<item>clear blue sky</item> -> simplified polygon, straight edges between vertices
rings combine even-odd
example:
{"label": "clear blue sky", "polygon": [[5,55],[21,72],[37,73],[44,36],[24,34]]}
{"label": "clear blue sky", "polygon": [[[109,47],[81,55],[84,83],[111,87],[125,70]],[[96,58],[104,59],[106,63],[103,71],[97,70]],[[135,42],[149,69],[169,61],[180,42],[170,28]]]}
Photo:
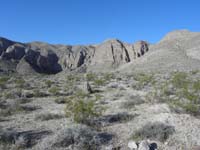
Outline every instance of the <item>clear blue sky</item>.
{"label": "clear blue sky", "polygon": [[1,11],[0,20],[0,36],[2,36],[14,40],[22,42],[37,41],[42,41],[50,43],[73,44],[80,44],[99,43],[107,39],[113,38],[117,38],[130,43],[143,39],[153,43],[159,41],[167,32],[178,29],[188,29],[192,31],[200,31],[200,0],[0,0],[0,13]]}

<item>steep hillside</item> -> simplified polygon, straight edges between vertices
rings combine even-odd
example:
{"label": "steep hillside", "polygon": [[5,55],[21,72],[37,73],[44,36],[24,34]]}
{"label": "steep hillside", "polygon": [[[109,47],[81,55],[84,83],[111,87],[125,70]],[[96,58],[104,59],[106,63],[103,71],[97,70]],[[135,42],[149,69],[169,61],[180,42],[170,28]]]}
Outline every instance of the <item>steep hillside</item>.
{"label": "steep hillside", "polygon": [[132,63],[123,66],[118,70],[125,71],[135,70],[146,71],[163,71],[186,70],[196,70],[200,69],[200,33],[191,32],[186,30],[178,30],[180,31],[175,31],[167,34],[161,41],[149,47],[150,51],[143,57]]}

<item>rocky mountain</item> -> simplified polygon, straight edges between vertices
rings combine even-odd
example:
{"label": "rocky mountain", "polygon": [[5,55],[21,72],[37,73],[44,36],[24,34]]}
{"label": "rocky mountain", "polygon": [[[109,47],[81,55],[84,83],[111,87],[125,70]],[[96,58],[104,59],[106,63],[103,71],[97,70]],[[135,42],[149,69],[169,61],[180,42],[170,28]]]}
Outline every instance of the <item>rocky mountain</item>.
{"label": "rocky mountain", "polygon": [[54,45],[40,42],[22,43],[12,41],[4,38],[0,38],[0,70],[3,71],[16,71],[22,74],[37,72],[41,73],[54,74],[63,71],[71,71],[73,70],[81,72],[92,71],[106,71],[116,69],[124,71],[137,70],[155,70],[160,71],[181,69],[184,70],[199,69],[200,59],[199,49],[200,45],[200,33],[187,31],[188,30],[179,30],[168,33],[160,42],[151,45],[147,42],[143,41],[139,41],[133,44],[129,44],[116,39],[107,40],[100,44],[94,45]]}
{"label": "rocky mountain", "polygon": [[[41,73],[53,74],[57,73],[61,71],[67,71],[78,70],[85,71],[90,68],[94,69],[95,68],[104,68],[104,70],[109,69],[116,68],[121,65],[133,61],[137,58],[143,55],[149,50],[149,44],[144,41],[140,41],[134,44],[130,44],[124,43],[119,40],[115,39],[106,41],[101,44],[95,45],[86,45],[88,46],[78,45],[74,46],[68,45],[53,45],[39,42],[25,43],[14,42],[4,38],[0,38],[0,54],[1,64],[4,63],[4,65],[1,65],[0,69],[3,70],[18,71],[16,72],[24,74],[36,72]],[[12,67],[8,67],[11,62]],[[3,67],[6,65],[7,63],[7,67]]]}
{"label": "rocky mountain", "polygon": [[146,71],[162,71],[160,72],[171,71],[180,70],[185,71],[192,70],[196,70],[200,69],[200,33],[196,32],[191,32],[187,30],[177,30],[179,31],[175,31],[168,33],[162,40],[155,44],[149,46],[150,51],[143,57],[142,58],[121,67],[120,68],[119,70],[124,71],[131,71],[135,70]]}

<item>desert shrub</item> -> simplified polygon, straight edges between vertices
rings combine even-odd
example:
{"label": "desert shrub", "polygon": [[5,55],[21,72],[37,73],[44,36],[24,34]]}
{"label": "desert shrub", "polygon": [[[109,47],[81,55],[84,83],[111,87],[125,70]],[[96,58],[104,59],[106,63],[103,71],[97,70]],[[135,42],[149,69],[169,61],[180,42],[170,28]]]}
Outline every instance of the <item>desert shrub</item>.
{"label": "desert shrub", "polygon": [[87,81],[95,81],[93,80],[97,79],[97,75],[93,73],[89,73],[85,75],[87,76],[86,77]]}
{"label": "desert shrub", "polygon": [[193,88],[195,92],[200,92],[200,80],[198,80],[193,83],[193,87],[191,88]]}
{"label": "desert shrub", "polygon": [[25,85],[26,81],[22,78],[18,78],[16,79],[15,79],[14,83],[15,83],[17,88],[23,88]]}
{"label": "desert shrub", "polygon": [[4,77],[0,77],[0,84],[5,84],[10,78],[11,77],[2,76]]}
{"label": "desert shrub", "polygon": [[78,89],[73,96],[74,97],[78,98],[83,99],[90,96],[89,95],[89,94],[80,89]]}
{"label": "desert shrub", "polygon": [[103,74],[103,76],[104,80],[109,81],[114,78],[114,74],[112,73],[107,73]]}
{"label": "desert shrub", "polygon": [[3,94],[6,99],[9,99],[14,98],[14,95],[10,92],[4,92]]}
{"label": "desert shrub", "polygon": [[45,113],[47,114],[39,114],[39,115],[35,117],[35,120],[47,121],[50,120],[59,119],[63,117],[62,115],[50,113]]}
{"label": "desert shrub", "polygon": [[78,81],[82,80],[80,79],[82,78],[78,75],[72,74],[70,74],[66,76],[66,79],[67,83],[72,83]]}
{"label": "desert shrub", "polygon": [[6,91],[3,93],[4,97],[4,98],[9,99],[18,98],[22,97],[22,90],[19,88],[16,89],[12,91]]}
{"label": "desert shrub", "polygon": [[12,102],[11,104],[7,105],[5,109],[0,109],[0,116],[3,116],[4,117],[12,115],[19,112],[23,111],[21,107],[19,102]]}
{"label": "desert shrub", "polygon": [[75,92],[66,97],[57,97],[55,100],[55,102],[59,104],[63,104],[67,102],[72,99],[85,99],[90,97],[90,95],[82,90],[81,89],[77,89]]}
{"label": "desert shrub", "polygon": [[75,125],[68,127],[63,131],[63,130],[54,136],[53,140],[54,141],[49,143],[53,145],[51,147],[55,148],[56,150],[57,146],[59,148],[65,148],[71,146],[75,149],[86,150],[96,150],[100,149],[101,146],[108,143],[112,138],[112,135],[105,133],[99,133],[96,131],[95,130],[83,125]]}
{"label": "desert shrub", "polygon": [[10,78],[11,77],[5,77],[7,76],[3,77],[5,76],[1,77],[0,78],[0,87],[1,89],[5,89],[6,88],[6,84]]}
{"label": "desert shrub", "polygon": [[102,79],[98,78],[100,79],[96,79],[95,78],[94,83],[96,86],[101,86],[105,85],[106,81],[107,80]]}
{"label": "desert shrub", "polygon": [[95,94],[95,100],[98,101],[102,99],[103,95],[97,94]]}
{"label": "desert shrub", "polygon": [[66,98],[62,97],[57,97],[56,99],[55,97],[55,101],[54,99],[55,103],[60,104],[64,104],[66,102]]}
{"label": "desert shrub", "polygon": [[70,98],[66,99],[65,113],[66,117],[71,117],[72,121],[79,123],[85,123],[89,120],[99,116],[102,114],[102,108],[96,105],[94,100],[86,100],[74,98]]}
{"label": "desert shrub", "polygon": [[155,83],[154,76],[151,74],[147,74],[141,73],[136,75],[135,74],[134,79],[139,82],[138,83],[137,85],[133,85],[133,88],[140,89],[145,88],[143,87],[149,84],[154,84]]}
{"label": "desert shrub", "polygon": [[[43,93],[40,89],[34,89],[33,92],[33,96],[36,97],[44,97],[48,95],[48,93],[47,95],[44,91]],[[50,92],[54,92],[56,91],[52,91]]]}
{"label": "desert shrub", "polygon": [[189,82],[189,80],[187,78],[187,73],[183,72],[176,72],[172,74],[172,77],[171,82],[175,88],[186,88],[184,89],[188,88]]}
{"label": "desert shrub", "polygon": [[163,102],[169,104],[170,108],[174,111],[177,112],[177,109],[179,113],[180,112],[188,113],[195,116],[200,114],[200,100],[199,102],[200,97],[199,93],[200,89],[200,83],[198,79],[198,81],[194,81],[187,73],[181,72],[176,72],[172,74],[170,79],[169,80],[162,83],[160,83],[158,87],[154,87],[154,89],[153,91],[149,93],[149,97],[155,101],[156,100],[158,100],[158,102]]}
{"label": "desert shrub", "polygon": [[59,94],[59,90],[61,90],[57,87],[53,87],[49,89],[48,92],[52,93],[54,95],[58,95]]}
{"label": "desert shrub", "polygon": [[50,80],[46,80],[45,83],[48,88],[50,88],[54,82]]}
{"label": "desert shrub", "polygon": [[146,102],[142,99],[140,98],[142,97],[136,96],[132,96],[131,99],[130,99],[126,101],[122,102],[121,107],[125,109],[130,109],[135,108],[136,105],[139,105],[144,103]]}
{"label": "desert shrub", "polygon": [[137,141],[147,139],[154,140],[162,142],[165,142],[169,137],[171,135],[175,132],[175,130],[173,126],[167,125],[163,123],[159,122],[154,122],[156,123],[149,123],[145,125],[141,128],[133,133],[132,137],[131,138]]}
{"label": "desert shrub", "polygon": [[192,73],[190,74],[194,75],[198,73],[200,71],[198,70],[194,70],[190,72]]}

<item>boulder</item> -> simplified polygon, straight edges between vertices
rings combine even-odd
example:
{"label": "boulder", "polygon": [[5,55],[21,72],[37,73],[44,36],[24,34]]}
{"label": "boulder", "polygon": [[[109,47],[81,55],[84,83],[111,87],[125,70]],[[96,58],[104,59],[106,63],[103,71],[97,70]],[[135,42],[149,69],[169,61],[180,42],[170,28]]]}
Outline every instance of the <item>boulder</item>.
{"label": "boulder", "polygon": [[150,150],[149,145],[149,143],[145,140],[140,142],[138,150]]}
{"label": "boulder", "polygon": [[131,150],[137,150],[138,146],[138,145],[134,140],[133,142],[132,140],[128,142],[128,146],[130,149]]}
{"label": "boulder", "polygon": [[11,46],[10,46],[5,50],[7,51],[3,51],[1,57],[2,59],[11,60],[9,59],[20,60],[25,54],[25,49],[24,45],[19,44],[15,44]]}

